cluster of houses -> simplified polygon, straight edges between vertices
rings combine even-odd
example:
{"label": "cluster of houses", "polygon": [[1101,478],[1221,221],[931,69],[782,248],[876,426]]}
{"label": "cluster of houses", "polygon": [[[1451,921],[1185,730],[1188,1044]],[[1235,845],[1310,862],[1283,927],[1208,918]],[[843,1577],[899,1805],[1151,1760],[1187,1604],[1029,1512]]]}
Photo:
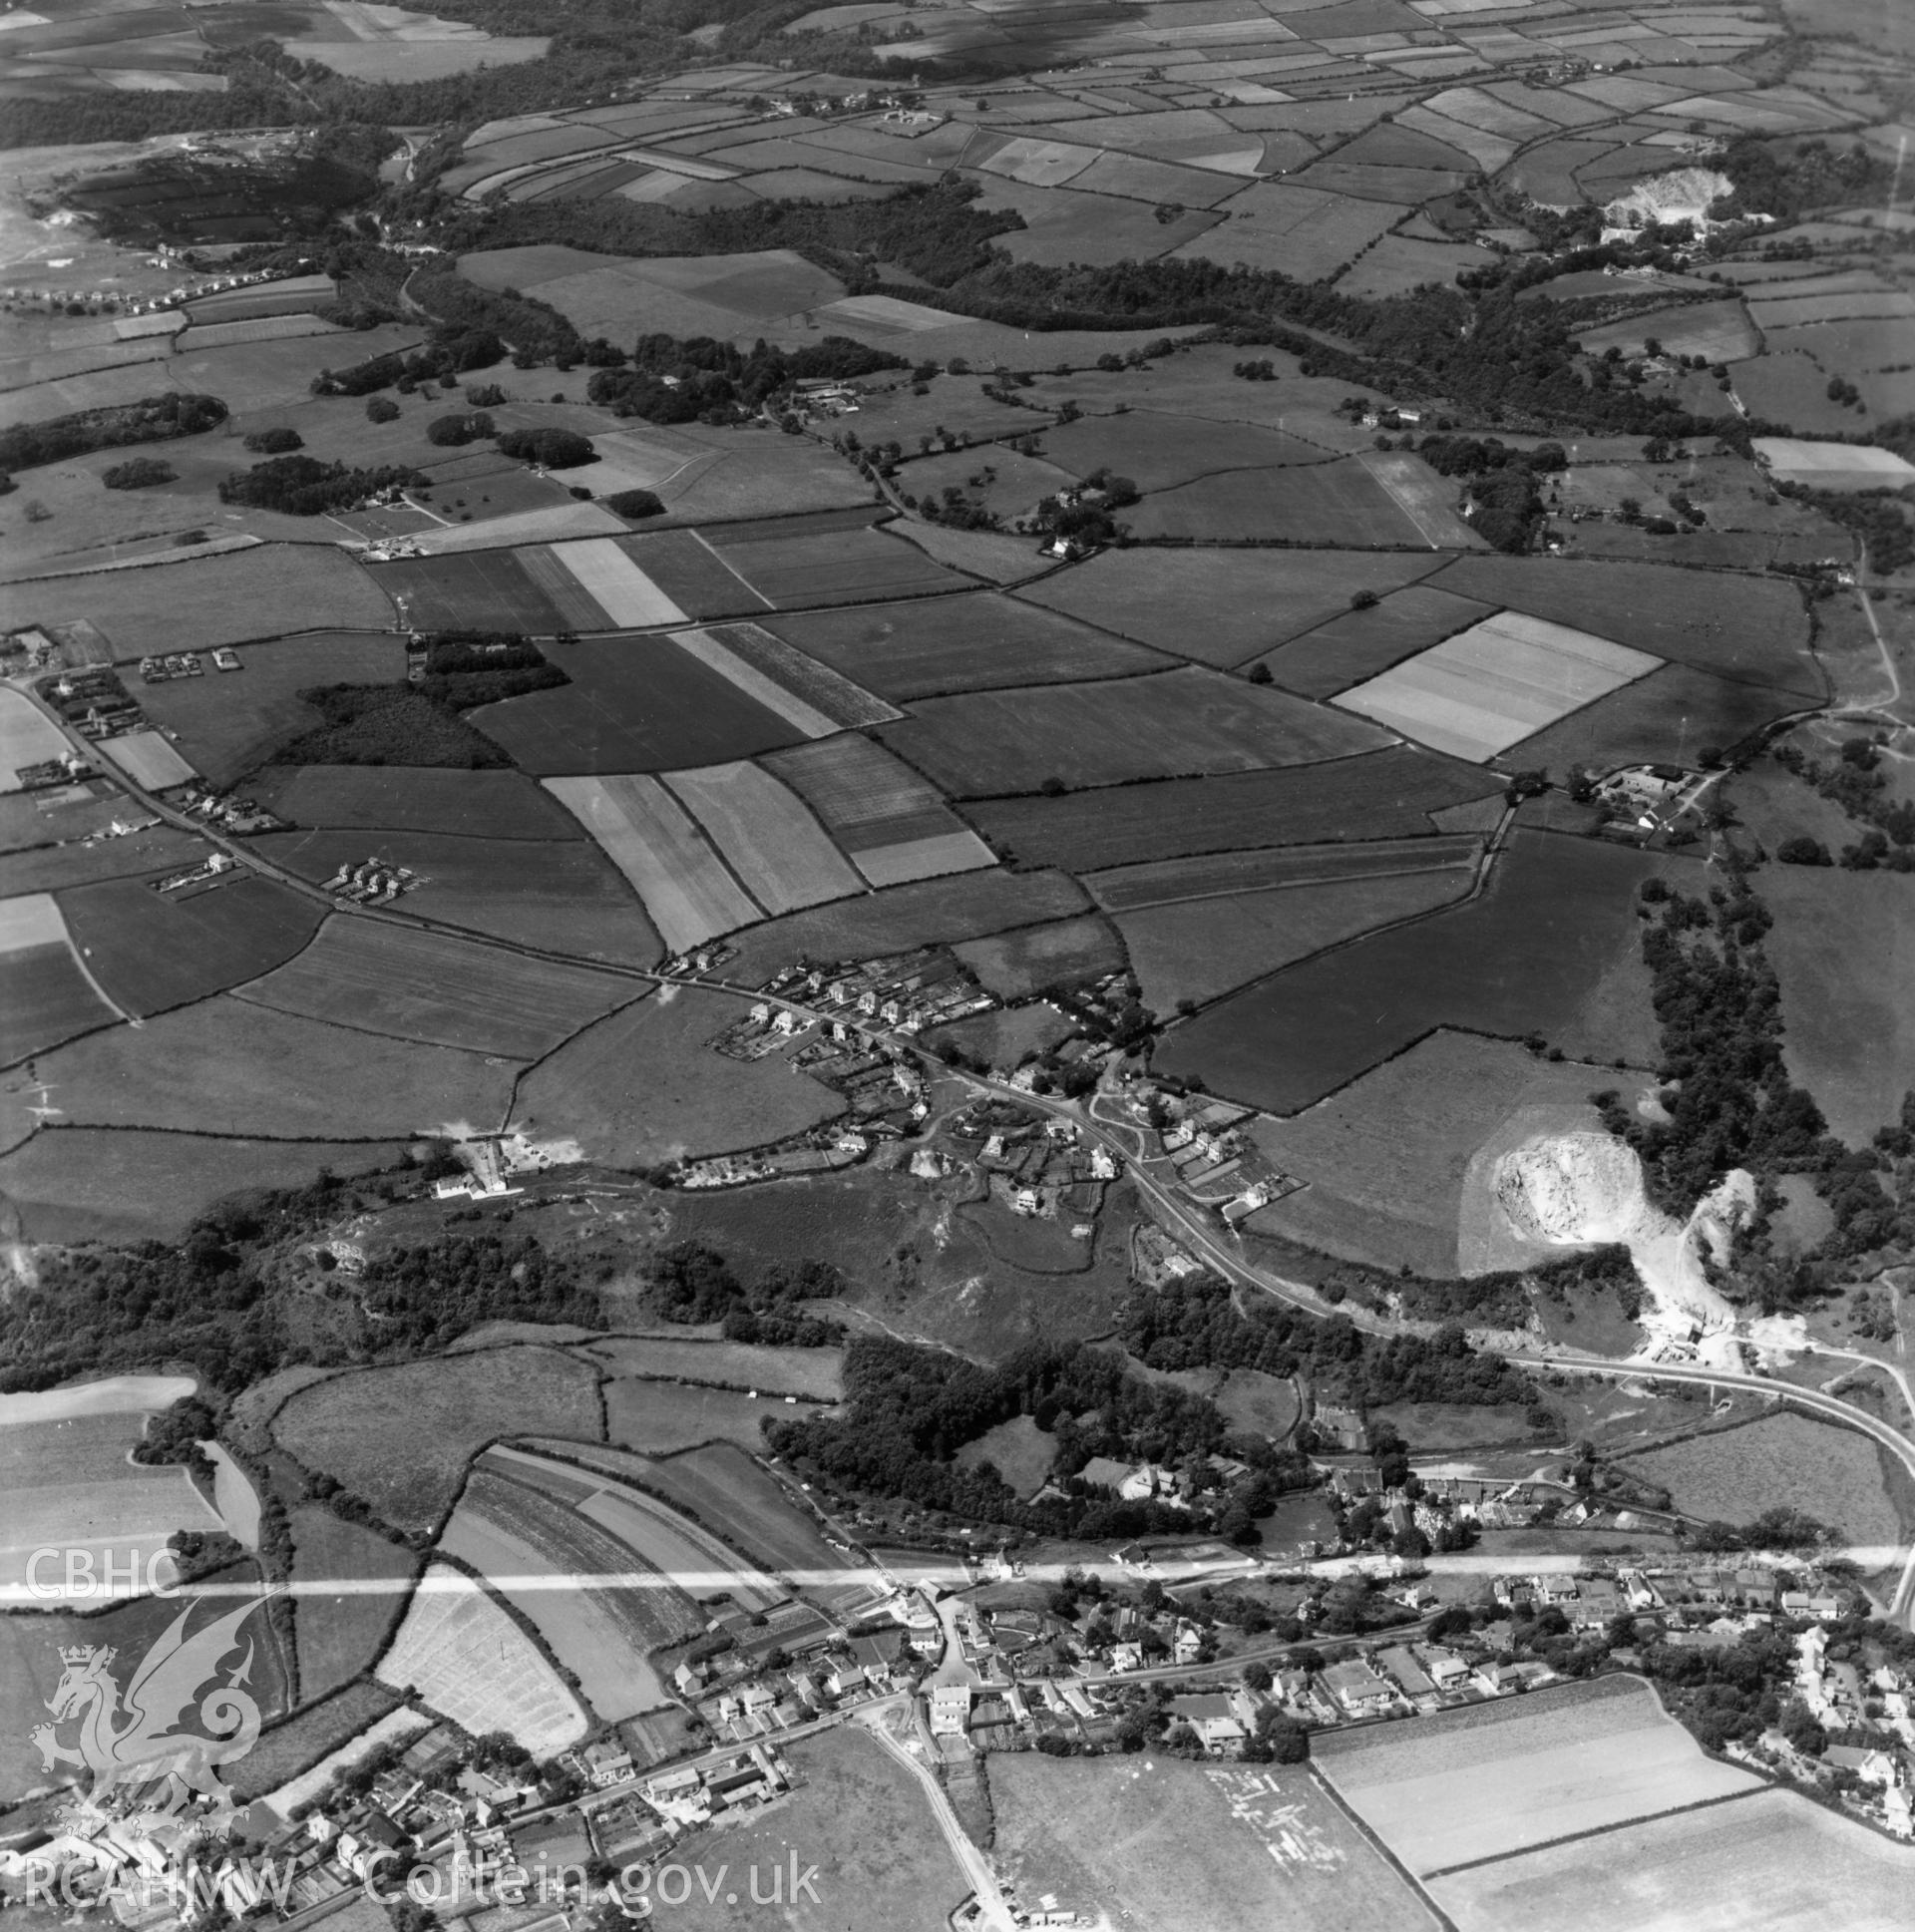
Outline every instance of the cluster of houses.
{"label": "cluster of houses", "polygon": [[842,964],[834,967],[786,966],[765,983],[762,990],[824,1022],[844,1026],[849,1033],[895,1032],[911,1035],[990,1009],[998,1002],[949,952],[933,949]]}
{"label": "cluster of houses", "polygon": [[234,836],[246,836],[290,829],[289,823],[246,795],[221,795],[188,786],[178,800],[181,809]]}
{"label": "cluster of houses", "polygon": [[36,687],[39,695],[84,737],[97,741],[151,728],[148,719],[114,670],[103,665],[69,671],[40,680]]}
{"label": "cluster of houses", "polygon": [[1274,1167],[1244,1130],[1244,1123],[1254,1117],[1252,1111],[1200,1095],[1164,1095],[1158,1099],[1172,1116],[1161,1137],[1161,1145],[1193,1200],[1220,1211],[1226,1221],[1236,1226],[1267,1204],[1297,1190],[1304,1184]]}
{"label": "cluster of houses", "polygon": [[342,861],[334,874],[324,884],[324,890],[353,904],[385,904],[431,881],[408,868],[372,856],[357,865]]}
{"label": "cluster of houses", "polygon": [[976,1103],[954,1118],[948,1129],[949,1137],[986,1175],[992,1197],[1018,1215],[1044,1219],[1067,1218],[1075,1225],[1087,1225],[1099,1207],[1103,1185],[1120,1177],[1120,1159],[1100,1143],[1087,1141],[1078,1126],[1069,1120],[1032,1111],[1002,1100]]}
{"label": "cluster of houses", "polygon": [[1753,1753],[1777,1761],[1796,1775],[1842,1785],[1844,1800],[1901,1838],[1915,1837],[1915,1679],[1898,1667],[1884,1664],[1865,1677],[1859,1664],[1829,1658],[1827,1633],[1820,1623],[1812,1623],[1797,1635],[1793,1694],[1826,1734],[1841,1734],[1842,1741],[1826,1741],[1817,1758],[1808,1761],[1780,1731],[1769,1731],[1759,1740]]}

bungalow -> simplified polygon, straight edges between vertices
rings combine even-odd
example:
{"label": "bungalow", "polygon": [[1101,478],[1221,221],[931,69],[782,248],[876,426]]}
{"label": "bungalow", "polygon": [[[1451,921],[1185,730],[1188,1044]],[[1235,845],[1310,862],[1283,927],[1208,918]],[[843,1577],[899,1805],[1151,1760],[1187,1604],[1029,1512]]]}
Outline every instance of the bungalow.
{"label": "bungalow", "polygon": [[1322,1673],[1322,1681],[1334,1700],[1352,1718],[1378,1716],[1387,1712],[1397,1697],[1394,1687],[1359,1659],[1328,1666]]}

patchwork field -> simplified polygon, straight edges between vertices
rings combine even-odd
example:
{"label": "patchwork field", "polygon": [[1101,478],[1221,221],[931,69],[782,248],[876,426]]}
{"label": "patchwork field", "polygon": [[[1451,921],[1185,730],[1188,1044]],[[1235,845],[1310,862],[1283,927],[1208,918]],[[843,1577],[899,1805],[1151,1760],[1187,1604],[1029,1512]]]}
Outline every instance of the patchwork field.
{"label": "patchwork field", "polygon": [[448,1565],[436,1562],[427,1566],[397,1637],[377,1668],[378,1679],[396,1690],[414,1689],[426,1704],[476,1737],[503,1730],[542,1757],[579,1741],[589,1728],[586,1715],[530,1638],[474,1581]]}
{"label": "patchwork field", "polygon": [[238,996],[274,1009],[364,1030],[522,1059],[537,1058],[585,1025],[636,995],[637,984],[574,966],[536,960],[432,934],[333,916],[297,960],[238,989]]}
{"label": "patchwork field", "polygon": [[552,792],[573,812],[639,896],[669,953],[681,954],[717,935],[754,922],[761,912],[671,793],[656,778],[633,776],[622,778],[559,778],[549,781]]}
{"label": "patchwork field", "polygon": [[1327,698],[1464,629],[1491,614],[1486,605],[1427,586],[1410,584],[1387,595],[1370,608],[1348,611],[1260,658],[1280,686],[1310,697]]}
{"label": "patchwork field", "polygon": [[1328,1780],[1412,1872],[1424,1875],[1761,1786],[1747,1770],[1708,1758],[1642,1680],[1619,1676],[1415,1720],[1408,1725],[1334,1734],[1313,1753]]}
{"label": "patchwork field", "polygon": [[866,737],[848,734],[765,758],[766,767],[801,796],[872,886],[892,886],[991,865],[994,857],[949,808],[941,794],[918,773]]}
{"label": "patchwork field", "polygon": [[1337,1932],[1427,1928],[1434,1922],[1417,1897],[1301,1766],[1207,1766],[1166,1757],[1049,1758],[1037,1753],[998,1753],[987,1760],[997,1831],[994,1849],[1027,1898],[1054,1894],[1083,1920],[1133,1921],[1169,1932],[1210,1932],[1218,1926],[1309,1924]]}
{"label": "patchwork field", "polygon": [[1166,1035],[1156,1060],[1168,1072],[1202,1072],[1213,1088],[1287,1115],[1307,1106],[1435,1027],[1447,1025],[1512,1038],[1536,1032],[1579,1057],[1608,1058],[1616,1050],[1598,1015],[1584,1012],[1621,941],[1633,937],[1631,898],[1655,863],[1632,851],[1533,833],[1518,833],[1492,872],[1487,892],[1471,904],[1286,970]]}
{"label": "patchwork field", "polygon": [[767,914],[776,915],[864,891],[863,881],[786,787],[748,761],[675,773],[665,781],[681,803],[689,809],[732,870]]}
{"label": "patchwork field", "polygon": [[592,1157],[623,1169],[767,1144],[835,1117],[844,1104],[831,1089],[794,1073],[781,1056],[746,1062],[713,1053],[705,1042],[746,1015],[746,1001],[729,995],[667,987],[586,1028],[525,1075],[514,1102],[514,1124],[531,1134],[574,1136]]}
{"label": "patchwork field", "polygon": [[469,1457],[500,1435],[550,1431],[596,1440],[600,1431],[592,1371],[570,1357],[546,1349],[515,1348],[358,1371],[294,1392],[273,1420],[276,1443],[310,1469],[323,1471],[366,1500],[380,1519],[401,1530],[431,1529],[458,1489]]}
{"label": "patchwork field", "polygon": [[1589,633],[1506,612],[1483,620],[1340,695],[1336,701],[1436,750],[1481,762],[1590,702],[1660,667],[1660,660]]}
{"label": "patchwork field", "polygon": [[1340,758],[1377,746],[1382,740],[1369,726],[1340,723],[1334,715],[1267,688],[1253,687],[1195,666],[1138,678],[973,694],[919,703],[911,719],[883,730],[885,742],[952,795],[962,798],[1036,791],[1052,778],[1072,790],[1132,780],[1251,769]]}

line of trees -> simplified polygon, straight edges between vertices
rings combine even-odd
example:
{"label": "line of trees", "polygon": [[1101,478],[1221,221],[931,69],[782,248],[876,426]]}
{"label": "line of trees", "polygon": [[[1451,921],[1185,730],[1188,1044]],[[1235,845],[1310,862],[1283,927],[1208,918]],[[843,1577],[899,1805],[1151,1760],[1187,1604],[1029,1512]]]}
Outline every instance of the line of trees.
{"label": "line of trees", "polygon": [[199,434],[218,426],[228,416],[227,404],[215,396],[173,392],[123,404],[98,407],[39,422],[15,425],[0,431],[0,472],[8,473],[62,461],[91,452]]}

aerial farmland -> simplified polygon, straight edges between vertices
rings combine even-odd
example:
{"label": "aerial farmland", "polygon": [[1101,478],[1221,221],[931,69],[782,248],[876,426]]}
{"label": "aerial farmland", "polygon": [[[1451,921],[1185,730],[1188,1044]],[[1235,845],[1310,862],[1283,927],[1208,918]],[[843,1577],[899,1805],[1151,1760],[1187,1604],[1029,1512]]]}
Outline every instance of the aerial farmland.
{"label": "aerial farmland", "polygon": [[[1879,5],[1231,0],[565,10],[313,0],[156,12],[65,0],[0,25],[0,1905],[45,1914],[39,1859],[70,1923],[190,1924],[122,1893],[219,1842],[232,1918],[348,1931],[610,1932],[625,1922],[842,1927],[1761,1928],[1899,1925],[1915,1872],[1915,1399],[1905,1366],[1915,1219],[1915,40]],[[108,1776],[95,1708],[158,1720],[188,1659],[197,1782]]]}

